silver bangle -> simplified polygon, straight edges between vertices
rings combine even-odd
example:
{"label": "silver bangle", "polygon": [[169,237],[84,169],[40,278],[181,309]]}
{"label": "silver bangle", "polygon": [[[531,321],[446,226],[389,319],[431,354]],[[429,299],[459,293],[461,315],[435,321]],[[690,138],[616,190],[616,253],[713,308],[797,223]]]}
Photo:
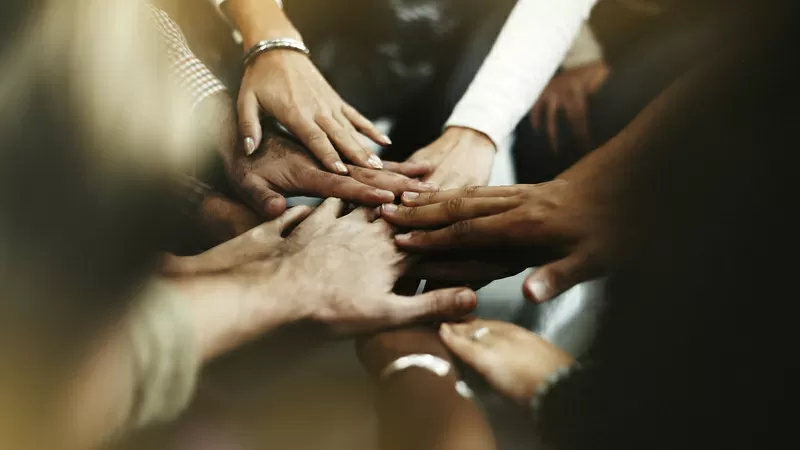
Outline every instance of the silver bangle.
{"label": "silver bangle", "polygon": [[310,51],[302,41],[291,38],[277,38],[279,39],[264,40],[257,43],[250,48],[243,58],[243,63],[245,67],[249,66],[259,55],[272,50],[281,49],[286,49],[300,52],[306,55],[310,55]]}
{"label": "silver bangle", "polygon": [[396,373],[411,368],[419,368],[424,369],[441,377],[445,377],[450,373],[451,365],[448,361],[430,354],[411,354],[399,358],[390,363],[381,371],[380,380],[382,381]]}

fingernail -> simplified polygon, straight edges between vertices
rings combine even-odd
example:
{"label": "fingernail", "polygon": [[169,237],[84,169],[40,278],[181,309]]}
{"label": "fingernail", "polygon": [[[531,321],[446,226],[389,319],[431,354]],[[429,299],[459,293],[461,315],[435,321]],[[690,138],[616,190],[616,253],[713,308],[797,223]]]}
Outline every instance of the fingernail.
{"label": "fingernail", "polygon": [[549,300],[551,295],[549,286],[544,281],[535,279],[528,282],[528,288],[530,292],[534,298],[533,300],[537,302],[543,302]]}
{"label": "fingernail", "polygon": [[407,242],[411,241],[413,237],[413,233],[408,233],[404,234],[396,235],[395,238],[398,241]]}
{"label": "fingernail", "polygon": [[449,324],[445,323],[442,323],[440,326],[440,333],[445,334],[451,334],[452,332],[452,330]]}
{"label": "fingernail", "polygon": [[404,192],[402,195],[403,199],[408,200],[413,200],[419,197],[419,194],[415,192]]}
{"label": "fingernail", "polygon": [[385,145],[391,145],[392,143],[391,139],[386,135],[382,135],[381,137],[384,144]]}
{"label": "fingernail", "polygon": [[369,157],[368,162],[372,167],[378,169],[382,169],[383,167],[383,163],[380,158],[376,155],[373,155]]}
{"label": "fingernail", "polygon": [[391,204],[386,204],[382,205],[383,211],[384,212],[388,213],[392,213],[396,211],[399,208],[395,205],[390,203]]}
{"label": "fingernail", "polygon": [[438,191],[439,189],[438,185],[434,183],[424,182],[423,183],[419,183],[419,187],[423,190],[434,191]]}
{"label": "fingernail", "polygon": [[464,308],[472,308],[474,301],[474,295],[471,291],[465,290],[460,292],[456,296],[456,301],[459,307]]}
{"label": "fingernail", "polygon": [[343,163],[339,161],[334,164],[334,166],[339,173],[346,174],[348,173],[348,171],[347,167]]}
{"label": "fingernail", "polygon": [[388,200],[386,201],[393,201],[394,199],[394,193],[391,191],[379,189],[375,189],[375,193],[379,196]]}
{"label": "fingernail", "polygon": [[250,137],[246,137],[244,140],[244,147],[245,151],[248,156],[255,152],[255,146],[254,139]]}

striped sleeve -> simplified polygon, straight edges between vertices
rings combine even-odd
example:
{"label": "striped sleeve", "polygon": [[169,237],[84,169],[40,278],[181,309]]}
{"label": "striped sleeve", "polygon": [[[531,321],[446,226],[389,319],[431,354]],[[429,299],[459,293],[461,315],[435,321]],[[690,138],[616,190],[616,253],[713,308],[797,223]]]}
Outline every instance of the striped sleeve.
{"label": "striped sleeve", "polygon": [[222,83],[194,54],[190,49],[185,37],[176,23],[163,11],[147,4],[149,10],[159,30],[168,61],[179,85],[184,91],[190,95],[193,110],[207,98],[227,90]]}

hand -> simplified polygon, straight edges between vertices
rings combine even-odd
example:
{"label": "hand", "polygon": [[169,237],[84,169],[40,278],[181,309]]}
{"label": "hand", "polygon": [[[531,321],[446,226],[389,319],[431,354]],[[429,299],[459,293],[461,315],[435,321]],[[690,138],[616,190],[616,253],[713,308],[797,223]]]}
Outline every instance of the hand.
{"label": "hand", "polygon": [[218,194],[209,194],[202,202],[198,216],[200,221],[199,228],[203,235],[203,241],[208,243],[208,248],[230,240],[257,226],[263,222],[258,215],[245,206]]}
{"label": "hand", "polygon": [[412,251],[487,249],[502,255],[502,249],[514,249],[506,253],[514,260],[529,258],[529,266],[546,262],[526,279],[522,290],[529,299],[539,302],[549,300],[578,283],[601,275],[608,257],[608,243],[600,236],[609,222],[609,201],[595,197],[579,183],[558,180],[536,185],[520,185],[500,187],[471,187],[436,193],[403,196],[404,205],[383,205],[382,217],[394,225],[416,229],[435,229],[414,231],[394,238],[400,248]]}
{"label": "hand", "polygon": [[492,168],[493,160],[496,148],[493,142],[485,135],[472,129],[457,127],[450,127],[443,133],[441,137],[426,147],[415,152],[407,161],[416,163],[424,162],[432,165],[435,169],[423,180],[434,183],[443,189],[450,189],[474,185],[484,185],[488,183]]}
{"label": "hand", "polygon": [[423,163],[385,163],[386,170],[367,169],[349,165],[349,176],[335,174],[325,171],[308,151],[290,138],[272,130],[266,130],[261,149],[251,157],[233,152],[225,157],[226,172],[232,183],[256,210],[268,218],[279,216],[287,207],[283,195],[300,194],[318,197],[335,197],[360,204],[375,205],[392,201],[404,191],[429,192],[438,190],[437,186],[414,179],[427,173],[431,167]]}
{"label": "hand", "polygon": [[261,145],[260,109],[273,116],[290,131],[311,151],[327,170],[345,175],[348,171],[336,150],[355,164],[362,167],[382,168],[382,161],[362,142],[362,133],[378,144],[387,145],[391,142],[373,124],[340,98],[307,56],[291,50],[273,50],[260,55],[246,71],[242,83],[238,101],[239,127],[245,151],[249,155]]}
{"label": "hand", "polygon": [[476,291],[494,281],[515,275],[530,267],[533,258],[531,254],[535,249],[526,250],[520,247],[512,248],[499,247],[495,249],[476,249],[434,252],[427,253],[416,261],[407,271],[406,276],[416,279],[424,279],[428,281],[428,285],[462,285],[467,286]]}
{"label": "hand", "polygon": [[[443,324],[440,329],[441,339],[452,352],[486,379],[500,394],[521,404],[527,404],[535,395],[544,380],[562,368],[571,366],[575,363],[574,359],[568,354],[534,333],[511,323],[478,319],[464,323],[450,324]],[[475,331],[484,327],[489,331],[476,340],[473,338]]]}
{"label": "hand", "polygon": [[558,116],[562,109],[583,150],[589,151],[591,143],[588,122],[588,100],[605,82],[609,73],[609,68],[605,62],[599,61],[587,65],[566,70],[556,75],[550,82],[531,111],[530,118],[533,129],[542,130],[542,119],[546,114],[546,132],[551,145],[551,149],[555,152],[559,152],[558,131]]}
{"label": "hand", "polygon": [[326,325],[336,334],[347,334],[375,331],[379,329],[424,320],[461,317],[475,308],[477,299],[474,292],[465,288],[444,289],[410,297],[400,296],[392,293],[393,287],[406,269],[409,257],[396,248],[392,238],[393,232],[390,226],[382,220],[373,221],[377,216],[376,210],[361,207],[343,216],[345,203],[337,199],[328,199],[291,233],[282,246],[283,281],[280,286],[271,286],[272,292],[280,292],[283,298],[290,299],[304,306],[304,317]]}

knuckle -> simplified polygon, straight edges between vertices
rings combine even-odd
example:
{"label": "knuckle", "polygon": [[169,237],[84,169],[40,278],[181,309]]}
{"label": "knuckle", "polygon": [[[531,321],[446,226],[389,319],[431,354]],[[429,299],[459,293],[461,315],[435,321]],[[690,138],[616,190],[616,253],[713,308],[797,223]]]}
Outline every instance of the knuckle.
{"label": "knuckle", "polygon": [[463,195],[466,197],[474,197],[477,195],[479,188],[478,186],[468,186],[463,189]]}
{"label": "knuckle", "polygon": [[453,217],[458,215],[464,205],[464,199],[460,197],[456,197],[447,201],[444,205],[444,209],[446,213],[449,217]]}
{"label": "knuckle", "polygon": [[461,221],[455,223],[451,226],[453,234],[457,236],[464,236],[468,235],[471,231],[472,225],[470,221]]}

